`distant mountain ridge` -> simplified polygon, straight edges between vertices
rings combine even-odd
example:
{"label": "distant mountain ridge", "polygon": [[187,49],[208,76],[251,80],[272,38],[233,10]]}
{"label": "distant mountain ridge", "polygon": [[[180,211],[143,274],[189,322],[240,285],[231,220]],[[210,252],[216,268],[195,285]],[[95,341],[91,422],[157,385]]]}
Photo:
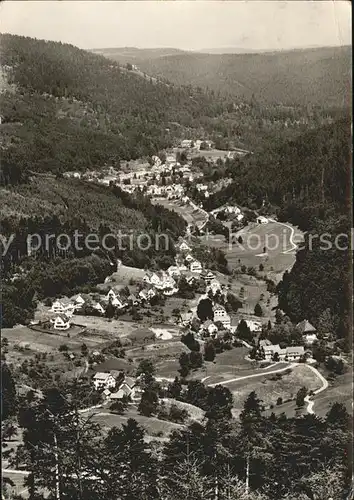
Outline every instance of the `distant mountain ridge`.
{"label": "distant mountain ridge", "polygon": [[120,49],[100,49],[100,54],[122,63],[132,62],[149,75],[164,78],[179,85],[193,85],[236,96],[245,99],[254,98],[262,102],[281,103],[288,105],[317,105],[323,107],[346,107],[351,105],[351,86],[352,82],[351,63],[351,46],[325,47],[273,52],[238,54],[214,54],[198,52],[186,52],[177,50],[173,53],[166,54],[162,52],[170,49],[136,49],[124,52]]}

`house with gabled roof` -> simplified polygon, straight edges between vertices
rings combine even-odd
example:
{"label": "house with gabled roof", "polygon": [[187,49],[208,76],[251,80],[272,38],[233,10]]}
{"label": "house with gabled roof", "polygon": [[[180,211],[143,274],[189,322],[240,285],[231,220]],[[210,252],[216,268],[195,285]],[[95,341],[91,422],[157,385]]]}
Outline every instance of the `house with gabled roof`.
{"label": "house with gabled roof", "polygon": [[167,270],[168,275],[171,277],[177,277],[181,275],[181,272],[178,266],[170,266]]}
{"label": "house with gabled roof", "polygon": [[304,342],[308,345],[312,345],[314,342],[318,340],[317,335],[316,336],[317,331],[315,327],[306,319],[303,320],[296,325],[296,327],[301,334],[302,334]]}
{"label": "house with gabled roof", "polygon": [[304,321],[299,322],[296,326],[297,329],[303,334],[314,333],[317,331],[315,327],[306,319],[302,320]]}
{"label": "house with gabled roof", "polygon": [[101,314],[104,314],[105,313],[105,309],[101,303],[99,302],[95,302],[92,304],[92,308],[96,310]]}
{"label": "house with gabled roof", "polygon": [[106,297],[106,299],[109,303],[110,301],[112,305],[120,309],[124,308],[127,305],[125,301],[123,301],[123,300],[118,293],[116,293],[112,288],[108,293]]}
{"label": "house with gabled roof", "polygon": [[65,314],[59,314],[54,318],[50,320],[50,321],[53,326],[54,329],[59,330],[68,330],[70,327],[70,317]]}
{"label": "house with gabled roof", "polygon": [[73,301],[76,306],[81,307],[85,304],[85,300],[81,294],[80,294],[73,296],[71,300]]}
{"label": "house with gabled roof", "polygon": [[210,270],[205,273],[207,274],[204,274],[203,279],[205,279],[206,283],[209,284],[211,283],[211,281],[216,279],[215,273],[214,275]]}
{"label": "house with gabled roof", "polygon": [[194,315],[192,311],[187,311],[189,312],[181,313],[180,316],[180,321],[183,326],[187,326],[192,320]]}
{"label": "house with gabled roof", "polygon": [[138,299],[134,294],[130,294],[128,297],[128,303],[129,303],[134,306],[138,305],[139,304],[139,300]]}
{"label": "house with gabled roof", "polygon": [[190,246],[184,241],[183,240],[179,246],[178,244],[178,250],[182,252],[190,252],[192,250]]}
{"label": "house with gabled roof", "polygon": [[70,317],[74,314],[75,308],[74,304],[68,299],[64,297],[65,298],[58,299],[53,302],[51,308],[51,312],[55,313],[56,314],[65,314]]}
{"label": "house with gabled roof", "polygon": [[105,389],[110,389],[115,387],[116,385],[116,380],[114,376],[111,373],[107,372],[98,372],[94,375],[93,379],[93,383],[96,390]]}
{"label": "house with gabled roof", "polygon": [[298,360],[305,355],[305,351],[304,346],[290,346],[286,348],[286,357],[288,360],[289,361],[294,361]]}
{"label": "house with gabled roof", "polygon": [[144,283],[150,284],[151,280],[151,278],[153,274],[151,271],[146,271],[146,272],[143,278],[143,282],[146,282]]}
{"label": "house with gabled roof", "polygon": [[190,253],[186,255],[185,260],[186,261],[189,263],[193,261],[194,260],[196,259],[194,258]]}
{"label": "house with gabled roof", "polygon": [[139,385],[135,379],[131,377],[124,375],[121,379],[117,384],[118,390],[114,393],[112,393],[110,399],[115,400],[119,400],[124,397],[128,397],[134,401],[139,400],[141,396],[142,391]]}
{"label": "house with gabled roof", "polygon": [[217,292],[221,292],[222,288],[222,287],[219,281],[215,279],[213,279],[209,284],[206,289],[207,294],[209,290],[211,291],[214,296]]}
{"label": "house with gabled roof", "polygon": [[154,288],[150,288],[149,290],[148,288],[147,295],[148,299],[150,300],[154,297],[156,296],[156,290],[155,292]]}
{"label": "house with gabled roof", "polygon": [[269,361],[274,359],[275,354],[277,354],[280,361],[298,361],[305,355],[305,351],[304,346],[291,346],[284,348],[280,348],[279,344],[274,345],[263,345],[260,349],[261,353],[263,353],[265,360]]}
{"label": "house with gabled roof", "polygon": [[148,299],[147,290],[143,290],[145,289],[139,291],[138,296],[141,301],[147,301]]}
{"label": "house with gabled roof", "polygon": [[201,326],[202,333],[204,332],[211,336],[211,337],[216,338],[217,336],[218,328],[213,321],[209,320],[206,320]]}
{"label": "house with gabled roof", "polygon": [[190,262],[190,270],[192,273],[196,273],[200,274],[202,271],[203,270],[201,262],[197,260],[192,260],[194,261]]}
{"label": "house with gabled roof", "polygon": [[213,308],[214,317],[214,321],[215,323],[220,322],[224,327],[229,329],[231,326],[231,318],[227,312],[226,313],[226,308],[219,304],[216,304]]}

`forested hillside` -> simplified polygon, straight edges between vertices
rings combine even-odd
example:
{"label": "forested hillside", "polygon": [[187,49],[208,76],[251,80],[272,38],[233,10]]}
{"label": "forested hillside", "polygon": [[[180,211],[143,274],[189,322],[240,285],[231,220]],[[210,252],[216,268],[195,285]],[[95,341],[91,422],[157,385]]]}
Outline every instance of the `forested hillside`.
{"label": "forested hillside", "polygon": [[[203,90],[206,79],[198,89],[190,86],[178,86],[178,80],[166,83],[159,82],[146,75],[136,73],[100,55],[84,51],[70,45],[10,35],[0,35],[1,67],[0,78],[3,90],[0,96],[1,117],[2,185],[27,181],[28,171],[57,172],[98,168],[108,164],[119,168],[120,161],[151,155],[183,138],[205,137],[214,140],[222,150],[237,147],[252,150],[262,147],[276,136],[281,137],[294,136],[309,126],[315,126],[331,117],[319,109],[310,112],[302,106],[261,105],[254,99],[249,101],[238,98],[235,94]],[[215,75],[220,76],[215,67]],[[187,77],[182,83],[189,82]]]}
{"label": "forested hillside", "polygon": [[[223,204],[227,201],[233,201],[259,208],[264,200],[287,211],[287,217],[299,223],[299,219],[294,220],[295,214],[291,214],[292,207],[301,207],[302,211],[310,211],[306,218],[301,215],[302,225],[306,224],[305,220],[315,214],[314,210],[335,207],[341,211],[347,211],[351,190],[350,183],[351,125],[350,116],[344,116],[332,124],[320,127],[315,130],[309,130],[300,136],[287,140],[275,140],[257,154],[249,156],[243,160],[237,159],[233,162],[229,162],[229,173],[233,177],[234,182],[208,199],[205,204],[206,208],[211,210]],[[311,227],[307,225],[304,229]]]}
{"label": "forested hillside", "polygon": [[264,214],[277,212],[280,220],[290,222],[309,232],[303,249],[298,252],[296,262],[290,274],[286,273],[278,288],[279,296],[279,305],[295,322],[307,318],[317,326],[326,317],[328,331],[340,337],[349,336],[351,306],[350,301],[350,239],[342,235],[350,235],[351,171],[351,122],[349,117],[344,118],[333,124],[308,132],[302,136],[264,149],[263,154],[229,164],[228,168],[235,181],[223,190],[208,199],[205,205],[208,210],[227,203],[237,203],[252,207]]}
{"label": "forested hillside", "polygon": [[5,90],[0,97],[2,120],[2,154],[4,167],[12,170],[15,165],[20,174],[28,169],[53,172],[102,166],[106,164],[119,165],[119,160],[127,160],[153,154],[172,143],[173,135],[169,128],[170,122],[176,123],[178,127],[202,130],[216,130],[218,122],[227,110],[227,102],[212,98],[211,94],[187,88],[174,88],[139,77],[121,68],[118,64],[70,45],[10,35],[0,35],[2,78]]}
{"label": "forested hillside", "polygon": [[[309,49],[257,54],[213,54],[187,53],[147,58],[142,55],[140,61],[135,54],[134,63],[149,74],[167,79],[178,84],[190,84],[228,93],[248,100],[253,96],[260,101],[271,103],[282,103],[290,105],[319,105],[324,107],[350,105],[351,99],[351,47],[336,47]],[[120,62],[122,56],[118,53],[111,50],[101,53]]]}

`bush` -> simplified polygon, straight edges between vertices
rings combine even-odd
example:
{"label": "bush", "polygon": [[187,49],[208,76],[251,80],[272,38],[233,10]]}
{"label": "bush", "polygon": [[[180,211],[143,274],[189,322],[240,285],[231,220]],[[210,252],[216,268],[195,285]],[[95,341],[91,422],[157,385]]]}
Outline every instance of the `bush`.
{"label": "bush", "polygon": [[122,401],[115,401],[115,402],[111,404],[110,409],[113,413],[118,413],[116,414],[122,415],[126,409],[127,408],[127,404]]}
{"label": "bush", "polygon": [[179,408],[178,406],[173,404],[170,409],[169,415],[169,419],[171,422],[180,423],[184,423],[186,419],[188,416],[188,412],[184,409]]}

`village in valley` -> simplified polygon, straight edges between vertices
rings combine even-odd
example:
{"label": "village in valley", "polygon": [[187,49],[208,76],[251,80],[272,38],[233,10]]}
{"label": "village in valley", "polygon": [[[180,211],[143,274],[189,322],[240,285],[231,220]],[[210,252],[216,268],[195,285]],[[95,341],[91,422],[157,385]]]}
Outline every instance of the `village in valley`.
{"label": "village in valley", "polygon": [[[193,164],[193,157],[202,158],[205,151],[199,147],[204,143],[206,154],[214,151],[209,141],[181,141],[180,148],[151,158],[150,164],[135,162],[125,174],[110,169],[96,178],[94,173],[82,174],[88,181],[109,186],[116,185],[130,194],[138,191],[151,198],[152,202],[184,214],[187,224],[186,235],[176,243],[175,263],[164,270],[130,268],[117,261],[116,271],[92,292],[46,299],[40,304],[30,325],[15,330],[20,336],[4,333],[5,348],[26,357],[38,348],[37,359],[50,357],[57,377],[82,380],[89,395],[94,388],[94,397],[89,396],[86,411],[92,412],[100,422],[109,410],[119,422],[119,412],[138,410],[144,390],[144,367],[146,362],[160,386],[158,393],[162,405],[169,393],[169,385],[180,378],[186,382],[201,379],[206,386],[219,383],[239,390],[240,382],[249,393],[251,387],[267,384],[264,411],[276,407],[291,412],[306,411],[306,404],[312,408],[310,396],[320,392],[329,386],[316,369],[319,343],[326,343],[329,353],[332,340],[330,332],[319,331],[306,319],[295,325],[277,308],[276,284],[295,259],[295,253],[283,252],[280,267],[276,269],[277,250],[273,256],[264,246],[261,250],[241,249],[237,244],[250,234],[260,233],[262,237],[280,226],[274,218],[253,213],[252,218],[243,207],[228,205],[215,209],[209,213],[203,209],[202,202],[192,199],[191,186],[205,199],[219,188],[218,183],[203,182],[203,171]],[[232,260],[232,266],[221,267],[208,253],[213,245],[220,246]],[[215,224],[210,226],[210,220],[217,221],[217,228],[237,228],[231,239],[224,234],[215,234]],[[224,163],[229,156],[228,151],[222,156],[213,156],[206,161]],[[304,391],[303,402],[298,406],[297,396],[307,381],[309,385]],[[233,411],[237,415],[244,402],[241,395]],[[291,245],[293,230],[289,225],[287,245]],[[19,369],[28,374],[26,358]],[[294,386],[286,382],[281,388],[281,380],[293,379]],[[64,177],[78,177],[79,173],[69,172]],[[31,383],[39,388],[41,384],[34,378]],[[58,357],[66,361],[58,368]],[[183,407],[183,403],[175,400],[173,404]],[[273,388],[274,374],[278,375]],[[208,263],[202,260],[208,254]]]}
{"label": "village in valley", "polygon": [[[319,2],[314,11],[308,2],[287,2],[286,9],[255,2],[186,2],[125,2],[55,2],[47,10],[44,2],[4,2],[5,33],[0,35],[0,133],[2,218],[0,236],[2,286],[1,337],[2,500],[354,500],[353,458],[351,225],[350,162],[352,151],[350,36],[342,7]],[[332,38],[323,30],[337,9]]]}

